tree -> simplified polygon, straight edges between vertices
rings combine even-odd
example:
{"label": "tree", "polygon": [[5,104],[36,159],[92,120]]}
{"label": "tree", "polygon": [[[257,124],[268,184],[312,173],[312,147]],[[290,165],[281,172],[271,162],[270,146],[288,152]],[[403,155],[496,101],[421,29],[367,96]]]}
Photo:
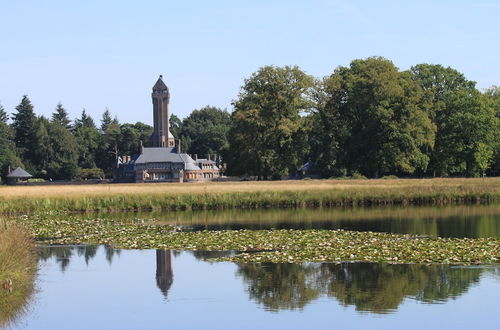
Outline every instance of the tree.
{"label": "tree", "polygon": [[307,140],[301,116],[304,112],[309,111],[313,105],[311,96],[314,85],[314,79],[296,67],[287,66],[283,67],[266,66],[260,69],[245,81],[238,99],[233,103],[234,111],[231,116],[232,124],[229,134],[230,147],[227,159],[230,172],[237,175],[242,174],[255,175],[265,178],[269,176],[277,177],[294,173],[298,167],[302,163],[307,152]]}
{"label": "tree", "polygon": [[494,130],[494,135],[493,139],[495,142],[490,146],[493,152],[491,163],[491,174],[496,176],[500,175],[500,86],[492,86],[485,91],[483,95],[485,106],[491,108],[495,114],[496,127]]}
{"label": "tree", "polygon": [[17,113],[15,113],[11,116],[13,121],[12,126],[14,129],[14,140],[19,154],[28,171],[34,171],[35,169],[34,164],[36,164],[35,145],[37,145],[37,138],[36,134],[37,130],[37,119],[34,113],[32,104],[27,95],[24,95],[20,103],[16,108]]}
{"label": "tree", "polygon": [[98,149],[96,156],[96,162],[97,166],[103,170],[107,176],[111,176],[114,167],[116,163],[118,157],[120,153],[119,147],[121,138],[121,132],[119,123],[116,122],[116,120],[112,120],[109,124],[105,126],[107,130],[101,132],[100,141]]}
{"label": "tree", "polygon": [[183,143],[184,150],[191,154],[205,155],[210,154],[220,154],[228,147],[227,134],[230,127],[231,119],[230,114],[225,110],[211,106],[207,106],[201,109],[193,111],[189,116],[185,118],[180,126],[180,132],[179,136]]}
{"label": "tree", "polygon": [[77,142],[79,159],[78,157],[78,165],[82,168],[96,168],[96,156],[100,142],[100,134],[96,127],[93,119],[87,115],[85,109],[83,109],[80,118],[76,119],[73,126],[74,134]]}
{"label": "tree", "polygon": [[52,113],[52,122],[60,124],[60,125],[69,130],[71,129],[71,122],[68,116],[68,114],[64,107],[62,105],[60,101],[57,105],[54,113]]}
{"label": "tree", "polygon": [[88,169],[96,167],[96,154],[98,150],[100,139],[100,135],[98,130],[94,127],[81,126],[75,133],[75,136],[77,144],[78,156],[78,164],[81,168]]}
{"label": "tree", "polygon": [[433,175],[442,176],[461,174],[472,175],[478,172],[477,164],[474,164],[474,153],[481,142],[491,147],[492,139],[491,135],[495,122],[493,114],[482,102],[480,93],[475,89],[475,82],[467,80],[463,74],[452,68],[439,65],[420,64],[411,68],[413,79],[423,88],[428,103],[429,115],[437,129],[434,148],[428,152],[430,159],[429,167]]}
{"label": "tree", "polygon": [[113,121],[111,114],[108,108],[105,108],[105,110],[102,116],[100,129],[102,133],[106,132],[109,126]]}
{"label": "tree", "polygon": [[0,178],[4,179],[7,174],[9,165],[12,169],[21,165],[21,160],[16,156],[15,144],[13,140],[14,135],[12,128],[8,125],[7,121],[8,117],[3,107],[0,104]]}
{"label": "tree", "polygon": [[170,125],[169,127],[170,131],[175,138],[178,139],[180,138],[180,133],[182,125],[182,121],[179,118],[179,117],[174,114],[172,114],[170,115],[169,124]]}
{"label": "tree", "polygon": [[464,174],[468,176],[477,176],[484,172],[480,167],[490,162],[485,162],[484,157],[489,154],[485,149],[492,149],[495,142],[496,130],[498,126],[496,117],[492,108],[486,106],[482,100],[481,94],[476,90],[460,90],[451,92],[445,93],[444,97],[445,107],[440,111],[439,134],[439,140],[436,141],[436,165],[442,175],[459,174]]}
{"label": "tree", "polygon": [[352,61],[349,67],[338,67],[332,75],[323,80],[323,95],[318,107],[318,118],[321,123],[317,134],[323,135],[322,151],[318,158],[319,167],[325,175],[338,175],[343,169],[351,173],[358,172],[371,177],[377,177],[383,174],[411,174],[417,171],[425,171],[429,160],[425,151],[433,146],[435,128],[429,118],[422,100],[422,91],[408,73],[398,71],[392,62],[380,57]]}
{"label": "tree", "polygon": [[92,128],[96,128],[95,122],[94,121],[91,116],[87,115],[85,109],[83,109],[80,118],[75,119],[73,126],[73,131],[76,132],[79,128],[84,127]]}

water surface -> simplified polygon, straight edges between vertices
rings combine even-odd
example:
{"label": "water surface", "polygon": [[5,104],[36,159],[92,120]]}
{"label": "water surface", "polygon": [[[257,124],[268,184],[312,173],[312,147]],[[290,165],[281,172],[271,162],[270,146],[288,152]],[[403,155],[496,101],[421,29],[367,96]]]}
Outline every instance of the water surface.
{"label": "water surface", "polygon": [[488,237],[500,237],[500,205],[468,205],[464,206],[424,207],[329,208],[303,209],[268,209],[250,210],[196,211],[133,213],[96,213],[77,215],[91,219],[95,217],[105,218],[110,220],[117,219],[121,220],[141,218],[154,223],[164,223],[178,226],[184,230],[210,230],[261,229],[343,229],[347,230],[384,232],[406,234],[427,235],[435,237],[467,237],[471,238]]}
{"label": "water surface", "polygon": [[216,263],[205,261],[206,257],[226,255],[232,252],[184,252],[157,250],[118,250],[103,246],[60,246],[42,248],[40,256],[40,274],[37,282],[38,292],[29,305],[29,313],[19,320],[14,328],[41,329],[241,329],[303,329],[308,328],[411,329],[451,327],[456,329],[477,328],[491,328],[497,323],[498,295],[500,287],[500,268],[491,266],[483,267],[469,267],[371,264],[365,263],[323,264],[319,263],[291,264],[254,264]]}

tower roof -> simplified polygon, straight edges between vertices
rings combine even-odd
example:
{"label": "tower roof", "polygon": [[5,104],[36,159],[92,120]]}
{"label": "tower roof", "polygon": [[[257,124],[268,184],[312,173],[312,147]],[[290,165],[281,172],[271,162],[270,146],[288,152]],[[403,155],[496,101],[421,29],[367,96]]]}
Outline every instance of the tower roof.
{"label": "tower roof", "polygon": [[160,90],[168,90],[168,88],[164,82],[163,81],[163,77],[164,76],[160,75],[157,81],[153,87],[153,91]]}

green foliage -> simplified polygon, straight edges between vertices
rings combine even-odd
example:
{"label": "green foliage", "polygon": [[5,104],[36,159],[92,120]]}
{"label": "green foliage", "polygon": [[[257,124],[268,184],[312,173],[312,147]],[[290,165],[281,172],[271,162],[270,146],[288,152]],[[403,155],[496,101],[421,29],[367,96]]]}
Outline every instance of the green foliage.
{"label": "green foliage", "polygon": [[287,66],[283,67],[266,66],[261,68],[249,78],[245,82],[238,99],[233,103],[235,109],[232,115],[232,126],[229,133],[230,149],[227,159],[230,172],[234,174],[241,174],[256,175],[265,178],[269,176],[277,177],[294,173],[301,164],[308,151],[307,138],[307,132],[304,126],[305,119],[300,116],[313,107],[312,94],[315,80],[296,67]]}
{"label": "green foliage", "polygon": [[77,140],[73,134],[64,126],[57,122],[50,122],[41,116],[38,122],[38,127],[36,132],[37,136],[37,143],[35,146],[35,151],[37,158],[37,163],[38,173],[49,179],[60,180],[70,180],[76,177],[79,171],[78,162],[78,149]]}
{"label": "green foliage", "polygon": [[353,60],[349,68],[338,67],[331,76],[325,78],[321,102],[318,107],[316,138],[319,142],[321,152],[318,156],[318,162],[323,173],[327,175],[336,175],[339,168],[345,168],[350,172],[358,171],[373,178],[386,173],[404,173],[411,174],[417,171],[425,171],[428,163],[424,150],[432,148],[435,129],[422,104],[422,92],[418,85],[411,80],[409,74],[399,72],[391,61],[379,57],[362,60]]}
{"label": "green foliage", "polygon": [[180,131],[177,136],[183,141],[183,150],[190,154],[198,154],[200,158],[204,157],[208,154],[221,154],[224,150],[228,148],[227,134],[230,126],[231,121],[230,114],[225,110],[215,107],[207,106],[198,110],[194,110],[190,115],[183,120],[179,128],[175,129]]}
{"label": "green foliage", "polygon": [[29,183],[41,183],[46,181],[45,179],[41,178],[30,178],[26,181]]}
{"label": "green foliage", "polygon": [[493,133],[494,134],[493,141],[494,141],[491,146],[493,153],[491,164],[491,175],[498,176],[500,175],[500,86],[493,86],[487,89],[483,95],[485,106],[491,108],[495,114],[496,128],[494,128]]}
{"label": "green foliage", "polygon": [[93,167],[95,168],[90,168],[82,169],[80,173],[80,178],[85,180],[90,179],[103,179],[105,176],[103,170],[99,168],[97,168]]}
{"label": "green foliage", "polygon": [[94,127],[81,126],[76,130],[75,135],[76,140],[77,144],[78,156],[78,165],[83,168],[91,168],[96,167],[96,163],[95,158],[98,150],[100,139],[100,135],[98,130]]}
{"label": "green foliage", "polygon": [[180,134],[182,123],[182,122],[179,117],[174,114],[171,114],[169,120],[170,128],[169,126],[170,131],[175,138],[178,139],[180,138]]}
{"label": "green foliage", "polygon": [[14,139],[18,153],[26,167],[28,171],[32,171],[36,169],[36,165],[38,161],[36,153],[37,137],[38,123],[33,108],[33,106],[27,95],[24,95],[20,103],[16,108],[17,112],[12,115],[12,119],[13,121],[12,126],[14,130]]}
{"label": "green foliage", "polygon": [[50,120],[54,123],[57,123],[67,129],[70,130],[72,126],[71,127],[71,122],[68,116],[68,114],[66,110],[59,101],[56,107],[55,111],[52,115],[52,120]]}
{"label": "green foliage", "polygon": [[8,117],[2,106],[0,104],[0,181],[5,178],[7,174],[9,166],[13,169],[14,168],[22,165],[20,160],[16,154],[16,149],[14,141],[14,132],[12,128],[7,123],[7,119]]}
{"label": "green foliage", "polygon": [[[467,80],[463,74],[452,68],[439,65],[421,64],[412,67],[411,71],[413,78],[424,90],[430,118],[436,126],[437,130],[434,147],[427,152],[430,158],[430,169],[436,176],[460,175],[475,176],[486,169],[482,170],[477,162],[477,148],[483,145],[483,152],[486,146],[494,150],[495,133],[498,129],[498,121],[495,117],[495,113],[491,106],[483,101],[483,96],[475,89],[475,82]],[[483,161],[481,165],[487,164]]]}
{"label": "green foliage", "polygon": [[407,235],[336,230],[241,230],[178,232],[170,225],[136,219],[136,221],[107,221],[101,218],[86,219],[79,217],[70,217],[58,218],[51,215],[39,216],[25,216],[23,223],[33,236],[41,240],[46,244],[110,244],[117,247],[145,249],[149,248],[183,250],[227,250],[244,251],[228,260],[242,262],[262,262],[285,263],[358,261],[390,263],[417,263],[468,264],[493,263],[497,262],[500,251],[499,239],[495,238],[460,239],[454,238],[425,238]]}
{"label": "green foliage", "polygon": [[92,128],[96,128],[95,122],[94,122],[93,118],[87,115],[85,109],[83,109],[81,114],[80,118],[75,119],[73,126],[73,130],[74,132],[78,130],[79,128],[83,127]]}

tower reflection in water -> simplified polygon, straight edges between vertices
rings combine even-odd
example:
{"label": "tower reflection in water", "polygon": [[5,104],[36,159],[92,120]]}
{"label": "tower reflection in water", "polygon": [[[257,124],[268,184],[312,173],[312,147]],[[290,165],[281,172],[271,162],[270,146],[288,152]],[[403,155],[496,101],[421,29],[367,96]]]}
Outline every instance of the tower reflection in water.
{"label": "tower reflection in water", "polygon": [[173,282],[172,258],[172,254],[170,250],[156,250],[156,279],[157,285],[160,290],[166,298],[168,296],[168,292]]}

